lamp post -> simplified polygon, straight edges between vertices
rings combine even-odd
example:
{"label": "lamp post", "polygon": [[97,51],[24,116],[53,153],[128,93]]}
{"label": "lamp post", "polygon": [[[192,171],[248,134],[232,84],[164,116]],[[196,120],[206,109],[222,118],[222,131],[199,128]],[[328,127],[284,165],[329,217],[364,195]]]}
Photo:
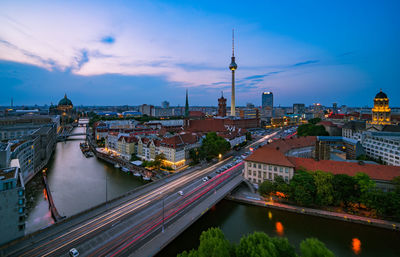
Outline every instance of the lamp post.
{"label": "lamp post", "polygon": [[106,209],[108,209],[108,205],[107,207],[108,203],[108,199],[107,201],[108,193],[108,187],[107,183],[108,177],[107,170],[105,174],[106,175],[105,178],[105,182],[106,192],[106,196],[105,194],[106,198]]}

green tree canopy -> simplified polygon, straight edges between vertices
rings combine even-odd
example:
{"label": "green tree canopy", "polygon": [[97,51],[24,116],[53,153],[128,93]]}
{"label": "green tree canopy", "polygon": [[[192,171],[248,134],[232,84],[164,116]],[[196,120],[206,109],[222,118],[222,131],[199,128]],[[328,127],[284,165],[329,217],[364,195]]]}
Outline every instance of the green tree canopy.
{"label": "green tree canopy", "polygon": [[264,233],[259,232],[255,232],[245,237],[242,237],[239,244],[236,248],[236,257],[257,257],[264,256],[275,257],[279,257],[278,252],[276,248],[274,243],[269,236]]}
{"label": "green tree canopy", "polygon": [[292,190],[291,195],[291,199],[295,201],[301,205],[308,206],[312,205],[314,203],[316,191],[316,187],[315,185],[313,176],[308,172],[300,170],[298,170],[290,182],[290,186]]}
{"label": "green tree canopy", "polygon": [[333,176],[332,184],[334,192],[334,197],[336,204],[338,204],[342,202],[347,205],[350,202],[359,197],[359,191],[356,190],[356,182],[354,178],[348,175],[344,174],[337,174]]}
{"label": "green tree canopy", "polygon": [[258,190],[261,195],[268,195],[276,191],[276,188],[275,183],[272,182],[268,180],[266,180],[260,184]]}
{"label": "green tree canopy", "polygon": [[300,245],[301,257],[334,257],[334,255],[330,250],[326,248],[325,244],[315,238],[308,238],[310,239],[303,240]]}
{"label": "green tree canopy", "polygon": [[230,143],[223,138],[219,136],[214,132],[209,132],[211,133],[207,133],[206,137],[204,138],[202,142],[202,146],[200,148],[200,155],[201,159],[205,159],[209,161],[214,158],[218,156],[220,154],[224,154],[228,151],[230,150]]}
{"label": "green tree canopy", "polygon": [[334,199],[334,192],[332,183],[334,177],[332,173],[325,172],[321,171],[317,171],[312,173],[314,180],[314,181],[316,188],[316,203],[319,205],[324,205],[322,206],[330,205],[333,203]]}

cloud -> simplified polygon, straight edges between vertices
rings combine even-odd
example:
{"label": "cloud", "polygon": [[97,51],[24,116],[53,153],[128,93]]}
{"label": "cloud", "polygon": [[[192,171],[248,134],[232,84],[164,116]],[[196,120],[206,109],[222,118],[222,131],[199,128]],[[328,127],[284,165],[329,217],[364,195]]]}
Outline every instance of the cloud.
{"label": "cloud", "polygon": [[101,43],[108,44],[114,44],[115,42],[115,38],[111,36],[107,36],[103,37],[100,41]]}
{"label": "cloud", "polygon": [[306,60],[308,61],[299,62],[292,65],[292,67],[297,67],[306,65],[318,63],[320,61],[318,60]]}

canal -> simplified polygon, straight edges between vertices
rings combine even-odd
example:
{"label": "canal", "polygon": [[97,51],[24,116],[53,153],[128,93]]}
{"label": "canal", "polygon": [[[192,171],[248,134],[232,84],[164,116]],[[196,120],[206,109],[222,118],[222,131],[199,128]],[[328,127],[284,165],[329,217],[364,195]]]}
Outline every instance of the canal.
{"label": "canal", "polygon": [[[301,241],[310,237],[316,237],[322,241],[338,256],[363,256],[368,257],[383,256],[388,257],[400,256],[400,233],[373,227],[326,219],[259,207],[251,206],[223,200],[209,211],[157,255],[157,257],[174,256],[183,251],[198,247],[201,232],[211,227],[220,227],[230,241],[237,243],[242,236],[255,231],[262,231],[271,236],[286,236],[292,244],[298,247]],[[141,179],[125,173],[109,164],[97,159],[84,157],[79,148],[79,143],[83,141],[84,137],[78,137],[73,140],[57,143],[55,153],[48,166],[48,180],[57,209],[61,215],[70,216],[103,202],[106,198],[106,177],[108,199],[114,198],[145,183]],[[36,179],[28,185],[34,208],[30,209],[26,224],[26,232],[29,233],[50,225],[54,223],[52,219],[40,180]],[[85,128],[76,128],[73,132],[83,132]]]}

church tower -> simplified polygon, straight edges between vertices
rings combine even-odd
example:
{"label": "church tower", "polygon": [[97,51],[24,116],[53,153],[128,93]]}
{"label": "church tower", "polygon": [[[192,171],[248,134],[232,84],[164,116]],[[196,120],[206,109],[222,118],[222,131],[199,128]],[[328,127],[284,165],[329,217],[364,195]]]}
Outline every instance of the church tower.
{"label": "church tower", "polygon": [[380,90],[380,92],[375,96],[374,101],[374,106],[372,110],[372,121],[369,123],[376,125],[390,125],[391,123],[391,110],[389,107],[389,100],[386,94]]}

